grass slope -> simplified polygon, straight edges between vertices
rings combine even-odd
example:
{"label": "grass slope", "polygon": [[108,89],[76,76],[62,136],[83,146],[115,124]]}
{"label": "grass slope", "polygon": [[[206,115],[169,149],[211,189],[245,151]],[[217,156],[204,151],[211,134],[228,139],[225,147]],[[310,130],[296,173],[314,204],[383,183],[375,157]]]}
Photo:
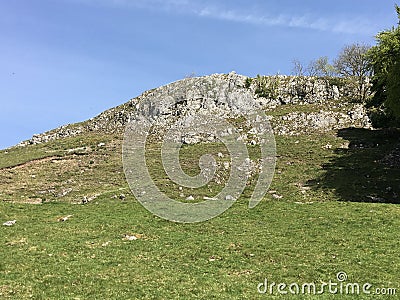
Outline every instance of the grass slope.
{"label": "grass slope", "polygon": [[[201,224],[177,224],[155,217],[141,206],[130,193],[121,167],[121,136],[93,133],[43,144],[0,151],[0,222],[17,219],[15,226],[0,228],[0,298],[11,299],[263,299],[272,295],[257,293],[257,285],[265,280],[288,283],[310,283],[337,282],[336,273],[347,272],[349,282],[370,283],[372,293],[378,288],[399,288],[400,260],[398,253],[399,245],[400,209],[397,205],[400,193],[399,169],[379,162],[397,144],[398,136],[375,131],[348,129],[322,135],[276,136],[278,160],[274,180],[264,200],[254,209],[247,209],[247,200],[251,193],[251,185],[245,192],[243,197],[221,216]],[[152,173],[161,189],[171,196],[184,199],[188,195],[200,197],[219,188],[216,183],[198,190],[180,190],[163,175],[157,151],[150,151],[148,160],[154,168]],[[182,167],[189,172],[196,173],[197,165],[193,166],[201,153],[215,153],[225,150],[219,145],[208,144],[206,148],[192,146],[182,150]],[[320,299],[347,298],[325,292]],[[375,299],[379,295],[361,295],[348,298]],[[66,222],[59,222],[58,218],[72,215]],[[84,205],[80,204],[84,196],[91,201]],[[138,240],[126,240],[125,235],[138,237]],[[275,288],[275,298],[287,298],[278,294]],[[304,300],[310,295],[299,295]],[[119,200],[121,193],[127,197]]]}

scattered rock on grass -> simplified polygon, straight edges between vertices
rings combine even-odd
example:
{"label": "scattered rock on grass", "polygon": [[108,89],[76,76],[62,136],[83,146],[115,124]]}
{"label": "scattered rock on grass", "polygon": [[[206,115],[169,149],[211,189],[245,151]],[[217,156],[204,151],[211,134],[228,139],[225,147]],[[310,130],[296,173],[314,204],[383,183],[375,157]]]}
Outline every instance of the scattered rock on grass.
{"label": "scattered rock on grass", "polygon": [[134,235],[130,235],[126,234],[124,235],[124,239],[131,241],[136,240],[139,238]]}
{"label": "scattered rock on grass", "polygon": [[384,198],[378,197],[372,195],[368,195],[367,198],[368,198],[374,202],[385,203],[386,201]]}
{"label": "scattered rock on grass", "polygon": [[3,226],[13,226],[16,222],[16,220],[12,220],[8,221],[4,223],[3,222]]}
{"label": "scattered rock on grass", "polygon": [[81,202],[82,204],[86,204],[96,199],[99,195],[97,193],[96,195],[88,196],[90,197],[84,196]]}
{"label": "scattered rock on grass", "polygon": [[60,222],[64,222],[68,220],[68,219],[72,217],[72,215],[66,215],[68,216],[58,218],[57,220]]}

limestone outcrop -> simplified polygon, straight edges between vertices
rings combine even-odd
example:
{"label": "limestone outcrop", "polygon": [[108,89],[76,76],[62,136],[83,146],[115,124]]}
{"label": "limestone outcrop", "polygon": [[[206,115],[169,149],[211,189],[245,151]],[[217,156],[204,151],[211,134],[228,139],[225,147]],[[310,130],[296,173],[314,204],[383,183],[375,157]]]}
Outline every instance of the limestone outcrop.
{"label": "limestone outcrop", "polygon": [[126,125],[133,118],[139,115],[144,116],[159,126],[167,125],[183,116],[195,116],[199,113],[227,118],[235,118],[247,111],[262,109],[268,115],[275,134],[292,135],[313,132],[317,130],[324,132],[347,127],[362,127],[367,128],[371,126],[363,105],[350,101],[355,92],[353,87],[342,84],[334,84],[340,81],[306,77],[287,76],[279,75],[252,79],[232,72],[228,74],[216,74],[200,77],[186,78],[146,92],[139,96],[119,106],[110,109],[91,119],[81,123],[66,125],[42,134],[35,135],[29,140],[20,143],[19,146],[41,143],[65,137],[78,135],[90,131],[115,132],[123,132]]}

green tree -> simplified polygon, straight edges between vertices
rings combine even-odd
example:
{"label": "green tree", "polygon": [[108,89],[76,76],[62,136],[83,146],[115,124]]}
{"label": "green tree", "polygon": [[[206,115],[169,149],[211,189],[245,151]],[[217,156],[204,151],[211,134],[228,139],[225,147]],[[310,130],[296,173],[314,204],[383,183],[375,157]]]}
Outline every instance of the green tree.
{"label": "green tree", "polygon": [[387,98],[386,103],[389,108],[393,111],[394,115],[398,118],[400,118],[400,55],[398,55],[396,60],[394,64],[390,70],[388,74],[387,91]]}
{"label": "green tree", "polygon": [[356,99],[361,102],[365,101],[368,96],[369,89],[366,82],[367,78],[371,75],[371,68],[367,54],[367,53],[370,48],[369,46],[362,44],[357,43],[348,45],[343,48],[334,62],[334,66],[338,73],[342,76],[349,79],[348,83],[353,85],[357,92]]}
{"label": "green tree", "polygon": [[391,126],[399,122],[400,116],[400,88],[399,86],[400,74],[400,7],[397,5],[395,6],[399,21],[397,27],[393,27],[389,30],[378,33],[376,37],[377,45],[373,46],[368,52],[368,56],[373,70],[372,88],[374,95],[371,101],[367,105],[370,109],[372,121],[377,120],[378,124],[373,125],[378,127]]}

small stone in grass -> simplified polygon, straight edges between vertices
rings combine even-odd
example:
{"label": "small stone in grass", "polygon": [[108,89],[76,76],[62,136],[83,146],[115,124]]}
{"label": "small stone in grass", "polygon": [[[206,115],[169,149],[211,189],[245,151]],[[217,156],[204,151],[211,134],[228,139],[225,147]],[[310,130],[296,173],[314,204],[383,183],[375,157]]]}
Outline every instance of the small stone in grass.
{"label": "small stone in grass", "polygon": [[3,226],[13,226],[16,222],[16,220],[12,220],[8,221],[4,223],[3,222]]}
{"label": "small stone in grass", "polygon": [[64,222],[67,221],[71,216],[72,218],[72,215],[68,215],[68,216],[58,218],[57,220],[60,222]]}
{"label": "small stone in grass", "polygon": [[124,239],[131,241],[139,239],[134,235],[129,235],[125,234]]}

